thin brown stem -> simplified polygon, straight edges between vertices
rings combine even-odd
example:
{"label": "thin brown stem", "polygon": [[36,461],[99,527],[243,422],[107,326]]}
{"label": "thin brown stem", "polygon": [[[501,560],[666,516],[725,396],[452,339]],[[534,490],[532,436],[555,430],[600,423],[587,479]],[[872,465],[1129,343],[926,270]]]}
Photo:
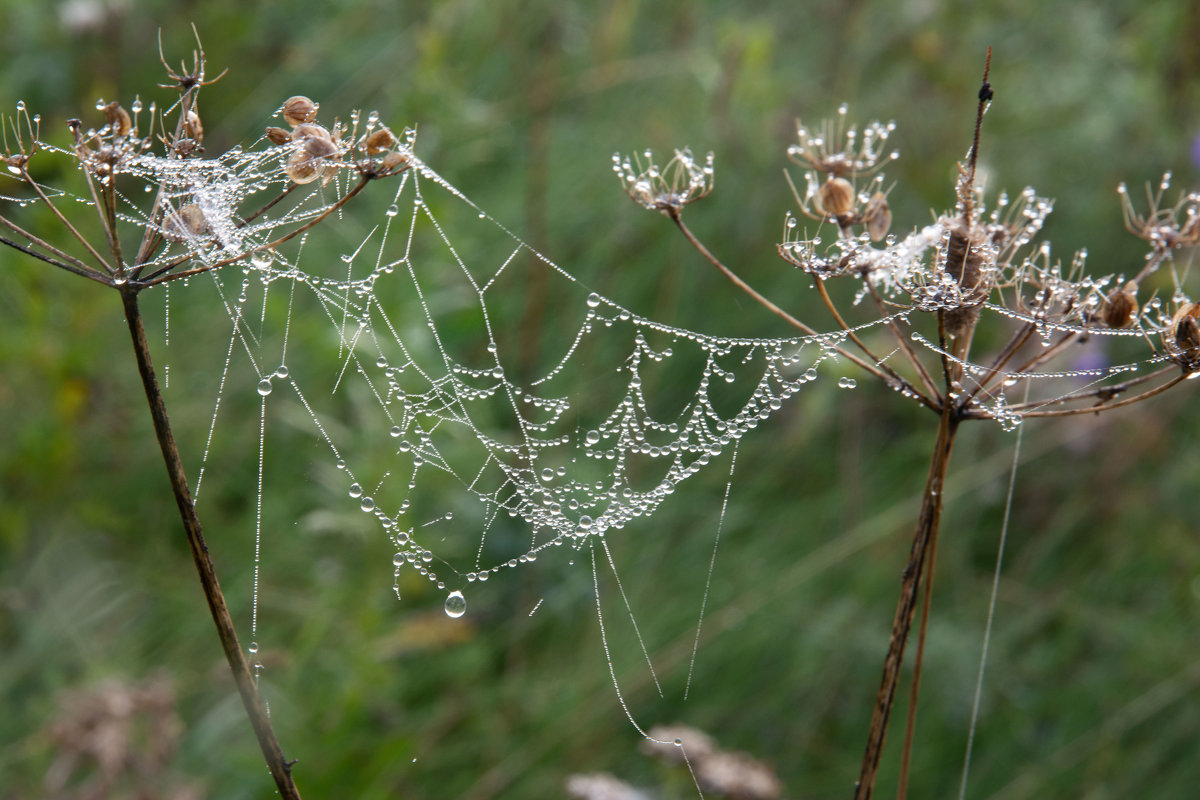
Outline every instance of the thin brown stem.
{"label": "thin brown stem", "polygon": [[5,237],[0,237],[0,243],[13,248],[34,258],[72,273],[90,279],[108,286],[112,286],[112,280],[109,276],[87,267],[82,268],[71,263],[63,261],[39,252],[30,247],[19,244]]}
{"label": "thin brown stem", "polygon": [[[1120,383],[1103,386],[1097,388],[1072,392],[1050,400],[1045,399],[1012,404],[1008,406],[1008,410],[1019,411],[1026,409],[1042,409],[1051,404],[1056,405],[1072,402],[1079,400],[1094,399],[1098,401],[1098,405],[1106,404],[1132,387],[1157,379],[1177,370],[1178,366],[1171,364],[1155,371]],[[970,417],[990,415],[978,415],[968,411],[965,416]],[[1087,411],[1094,411],[1096,407],[1091,407]]]}
{"label": "thin brown stem", "polygon": [[1137,403],[1155,396],[1200,373],[1189,373],[1179,375],[1173,379],[1144,392],[1116,402],[1106,402],[1083,408],[1058,409],[1025,411],[1020,414],[1023,418],[1036,417],[1059,417],[1086,414],[1097,414]]}
{"label": "thin brown stem", "polygon": [[127,323],[156,434],[193,558],[215,626],[244,706],[280,795],[288,800],[299,800],[300,796],[291,776],[291,765],[285,759],[250,670],[225,601],[192,499],[183,463],[173,436],[163,397],[159,389],[137,299],[138,286],[127,283],[120,288]]}
{"label": "thin brown stem", "polygon": [[104,270],[110,274],[114,274],[115,270],[113,266],[108,263],[91,244],[58,209],[28,172],[26,168],[21,166],[21,176],[33,189],[44,203],[67,229],[84,247]]}
{"label": "thin brown stem", "polygon": [[865,280],[864,284],[876,305],[882,317],[887,319],[887,323],[892,330],[898,344],[903,351],[918,374],[923,384],[930,395],[937,395],[939,391],[928,371],[913,349],[908,339],[899,328],[893,315],[885,308],[883,300],[869,280]]}
{"label": "thin brown stem", "polygon": [[993,361],[987,372],[970,391],[965,394],[959,404],[963,408],[967,407],[978,393],[985,390],[990,382],[999,375],[1004,366],[1014,356],[1033,334],[1035,327],[1031,324],[1027,324],[1013,335],[1005,346]]}
{"label": "thin brown stem", "polygon": [[902,577],[901,589],[883,668],[883,674],[868,733],[868,740],[855,793],[856,800],[867,800],[872,793],[885,739],[888,720],[893,706],[905,650],[914,615],[921,578],[928,561],[927,555],[939,529],[943,503],[944,483],[959,423],[953,404],[945,403],[942,411],[910,555]]}
{"label": "thin brown stem", "polygon": [[931,537],[924,569],[926,576],[922,601],[917,647],[914,663],[907,712],[905,735],[902,751],[898,785],[897,800],[903,800],[906,796],[912,749],[915,738],[915,722],[918,705],[920,682],[923,671],[923,664],[928,626],[928,620],[931,607],[933,581],[935,573],[938,532],[935,528]]}
{"label": "thin brown stem", "polygon": [[[817,331],[799,320],[775,304],[755,290],[722,262],[706,248],[684,223],[678,209],[668,209],[667,213],[690,243],[700,254],[740,289],[769,311],[807,335],[817,335]],[[893,378],[878,367],[837,346],[836,351],[850,361],[890,386],[909,392],[923,404],[937,411],[937,406],[903,378]]]}
{"label": "thin brown stem", "polygon": [[[850,340],[872,361],[879,366],[881,370],[899,382],[905,379],[875,355],[847,324],[840,314],[825,288],[824,282],[820,277],[813,275],[814,283],[824,303],[839,326],[847,335]],[[917,392],[919,398],[924,404],[932,406],[932,401],[912,387],[912,391]],[[897,339],[901,338],[897,332]]]}
{"label": "thin brown stem", "polygon": [[0,223],[18,235],[27,239],[34,245],[47,251],[60,261],[66,263],[60,264],[31,249],[15,243],[9,243],[14,247],[47,262],[84,276],[99,280],[105,283],[110,283],[107,273],[97,270],[82,261],[29,232],[0,214]]}
{"label": "thin brown stem", "polygon": [[266,212],[289,195],[301,185],[293,182],[273,199],[267,203],[257,211],[248,216],[236,225],[237,228],[241,228]]}

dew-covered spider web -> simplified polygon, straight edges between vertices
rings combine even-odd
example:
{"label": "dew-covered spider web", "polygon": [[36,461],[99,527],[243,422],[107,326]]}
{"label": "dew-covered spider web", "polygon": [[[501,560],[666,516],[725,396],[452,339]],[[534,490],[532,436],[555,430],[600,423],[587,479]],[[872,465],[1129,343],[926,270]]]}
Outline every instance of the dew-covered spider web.
{"label": "dew-covered spider web", "polygon": [[[214,449],[257,450],[255,572],[249,650],[258,652],[258,566],[271,541],[263,529],[292,510],[271,509],[274,439],[301,430],[311,448],[317,495],[312,504],[336,526],[349,515],[390,543],[394,593],[405,603],[412,586],[435,587],[448,617],[466,615],[475,586],[543,559],[588,564],[611,680],[631,723],[650,740],[623,698],[605,624],[600,575],[610,571],[656,686],[658,679],[608,543],[654,535],[649,519],[701,473],[712,472],[724,491],[710,502],[712,547],[686,680],[690,685],[725,517],[731,503],[739,443],[810,383],[851,390],[871,369],[902,396],[919,399],[922,385],[909,369],[909,384],[895,372],[919,361],[961,373],[949,396],[979,393],[975,408],[1011,431],[1030,413],[1079,397],[1105,402],[1135,376],[1175,365],[1200,375],[1200,329],[1188,298],[1151,299],[1119,325],[1096,322],[1126,277],[1084,277],[1081,257],[1064,270],[1043,246],[1020,258],[1011,255],[1032,242],[1051,206],[1028,190],[1010,211],[1002,200],[985,221],[990,261],[1011,267],[982,298],[973,297],[943,269],[954,222],[946,219],[879,244],[844,236],[818,253],[819,239],[799,238],[796,217],[786,216],[781,255],[820,281],[845,276],[847,263],[879,280],[863,282],[855,306],[877,291],[880,312],[846,329],[783,337],[743,338],[679,327],[600,293],[566,266],[539,252],[417,157],[412,133],[396,144],[387,179],[367,180],[339,134],[337,158],[301,182],[292,171],[303,140],[273,145],[264,140],[214,159],[148,156],[149,147],[89,131],[73,152],[41,144],[99,171],[105,165],[141,180],[144,198],[117,185],[121,222],[160,233],[163,243],[134,277],[160,286],[166,299],[166,344],[171,344],[171,311],[208,297],[211,359],[215,388],[201,400],[211,422],[193,493],[201,507],[209,500]],[[1095,343],[1076,358],[965,362],[930,323],[933,315],[969,303],[1000,325],[1028,328],[1030,349],[1056,354],[1082,339]],[[680,200],[618,163],[628,193],[649,209]],[[257,429],[237,431],[236,411],[249,397],[258,407]],[[546,307],[530,315],[527,288],[533,276],[545,287]],[[856,366],[850,359],[860,336],[871,339],[875,351]],[[46,190],[53,200],[95,207],[96,198]],[[1109,358],[1104,347],[1147,342],[1134,354]],[[374,115],[364,122],[368,136],[379,122]],[[308,472],[286,464],[291,480]]]}
{"label": "dew-covered spider web", "polygon": [[[207,223],[202,235],[183,235],[155,261],[165,269],[185,254],[201,265],[230,264],[189,280],[216,288],[229,324],[224,373],[247,363],[255,373],[265,421],[274,402],[288,397],[339,476],[344,496],[393,543],[397,595],[404,575],[415,572],[444,592],[447,614],[463,615],[471,584],[520,567],[554,548],[585,549],[649,518],[684,482],[714,464],[727,471],[736,443],[820,375],[831,375],[842,389],[856,385],[837,349],[848,340],[845,331],[780,338],[736,338],[694,331],[651,319],[591,290],[564,267],[531,247],[407,149],[411,167],[388,183],[370,185],[349,210],[331,209],[351,188],[351,176],[339,174],[315,195],[244,224],[235,215],[250,195],[279,186],[282,176],[268,147],[201,162],[142,157],[138,171],[166,191],[173,208],[199,206]],[[552,359],[530,371],[524,362],[523,284],[532,269],[551,277]],[[1015,378],[1071,381],[1070,391],[1139,369],[1133,364],[1019,374]],[[319,225],[279,247],[259,251],[288,227],[326,216]],[[1001,393],[994,400],[994,417],[1010,427],[1020,422]],[[896,247],[931,247],[939,234],[926,228]],[[855,329],[909,322],[909,308]],[[913,346],[953,359],[926,336],[913,332]],[[429,502],[449,486],[460,499],[451,509]],[[1045,337],[1071,329],[1069,324],[1039,322]],[[217,394],[210,441],[219,429],[223,395]],[[967,364],[967,377],[987,371],[984,365]],[[202,502],[205,471],[201,469],[195,491]],[[1020,313],[989,305],[987,309],[1020,319]],[[1135,331],[1103,331],[1108,335],[1143,336]]]}

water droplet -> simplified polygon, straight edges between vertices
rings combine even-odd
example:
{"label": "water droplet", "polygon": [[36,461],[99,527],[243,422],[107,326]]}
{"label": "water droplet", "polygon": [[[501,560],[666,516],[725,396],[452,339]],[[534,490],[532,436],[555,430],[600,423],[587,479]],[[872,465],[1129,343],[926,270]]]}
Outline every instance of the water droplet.
{"label": "water droplet", "polygon": [[367,512],[373,511],[375,507],[374,499],[370,497],[363,497],[360,503],[360,507],[362,511]]}
{"label": "water droplet", "polygon": [[257,384],[257,392],[264,397],[272,393],[272,384],[270,378],[264,378]]}
{"label": "water droplet", "polygon": [[248,653],[251,655],[257,654],[259,647],[257,642],[251,641],[247,649]]}
{"label": "water droplet", "polygon": [[593,518],[587,515],[582,515],[579,519],[579,526],[581,530],[586,531],[591,529],[594,523]]}
{"label": "water droplet", "polygon": [[403,430],[398,426],[393,426],[390,430],[390,437],[396,438],[400,436]]}
{"label": "water droplet", "polygon": [[285,365],[280,365],[276,370],[274,374],[276,378],[284,379],[288,378],[289,373],[289,368]]}
{"label": "water droplet", "polygon": [[399,209],[397,204],[393,203],[386,210],[386,216],[393,217],[399,214]]}
{"label": "water droplet", "polygon": [[103,111],[107,104],[103,98],[99,98],[96,102],[95,107],[97,111]]}
{"label": "water droplet", "polygon": [[542,470],[541,475],[542,479],[547,482],[552,480],[555,476],[555,471],[551,468],[547,467]]}
{"label": "water droplet", "polygon": [[601,302],[601,296],[597,293],[594,292],[588,295],[587,304],[590,308],[594,308],[599,306]]}
{"label": "water droplet", "polygon": [[461,591],[455,590],[448,595],[445,601],[444,606],[445,613],[452,618],[458,618],[464,616],[466,609],[466,602],[464,596]]}
{"label": "water droplet", "polygon": [[348,493],[351,498],[357,498],[361,496],[363,491],[361,485],[357,483],[353,483],[349,488]]}
{"label": "water droplet", "polygon": [[838,386],[841,388],[850,389],[855,388],[857,384],[855,379],[847,377],[841,377],[838,382]]}

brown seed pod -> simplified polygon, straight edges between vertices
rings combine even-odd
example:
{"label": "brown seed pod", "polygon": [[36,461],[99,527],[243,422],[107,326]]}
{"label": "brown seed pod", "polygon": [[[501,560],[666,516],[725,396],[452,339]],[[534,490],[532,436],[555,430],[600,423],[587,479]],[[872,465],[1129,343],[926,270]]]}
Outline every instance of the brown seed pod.
{"label": "brown seed pod", "polygon": [[326,128],[318,124],[312,123],[304,123],[295,126],[289,137],[294,141],[300,141],[305,139],[316,138],[322,139],[328,141],[333,141],[330,133]]}
{"label": "brown seed pod", "polygon": [[282,145],[291,140],[291,134],[284,129],[277,127],[267,127],[265,132],[267,137],[270,142],[276,145]]}
{"label": "brown seed pod", "polygon": [[831,177],[818,189],[817,200],[821,211],[828,215],[837,217],[851,212],[854,206],[855,192],[853,185],[847,179],[839,177]]}
{"label": "brown seed pod", "polygon": [[104,111],[107,123],[115,136],[124,136],[128,134],[132,128],[132,122],[130,116],[126,110],[114,101],[104,107]]}
{"label": "brown seed pod", "polygon": [[382,167],[387,170],[391,170],[406,165],[409,161],[409,153],[402,151],[391,151],[382,159]]}
{"label": "brown seed pod", "polygon": [[375,155],[389,149],[395,144],[396,140],[393,134],[387,128],[383,128],[374,132],[366,138],[364,145],[366,152],[371,155]]}
{"label": "brown seed pod", "polygon": [[1197,318],[1200,314],[1200,304],[1189,302],[1179,308],[1172,318],[1170,327],[1173,340],[1178,356],[1185,360],[1184,366],[1191,368],[1200,360],[1200,326],[1197,322]]}
{"label": "brown seed pod", "polygon": [[1127,326],[1132,322],[1137,309],[1137,286],[1131,280],[1123,287],[1115,289],[1106,297],[1101,307],[1101,318],[1109,328],[1122,328]]}
{"label": "brown seed pod", "polygon": [[868,202],[862,216],[869,236],[872,241],[881,241],[887,234],[893,219],[885,195],[881,192],[875,192]]}
{"label": "brown seed pod", "polygon": [[209,233],[209,227],[201,209],[195,204],[188,204],[183,206],[177,211],[172,211],[164,217],[162,231],[164,238],[176,242],[181,242]]}
{"label": "brown seed pod", "polygon": [[197,145],[203,141],[204,132],[200,117],[194,108],[188,110],[182,132],[182,138],[190,139]]}
{"label": "brown seed pod", "polygon": [[302,151],[312,158],[328,158],[337,155],[337,148],[330,139],[315,136],[303,138]]}
{"label": "brown seed pod", "polygon": [[284,103],[282,109],[283,118],[290,126],[295,127],[315,120],[319,106],[306,96],[293,96]]}
{"label": "brown seed pod", "polygon": [[325,170],[325,164],[321,159],[312,157],[301,149],[292,153],[284,167],[285,174],[296,184],[305,184],[316,180],[321,177]]}

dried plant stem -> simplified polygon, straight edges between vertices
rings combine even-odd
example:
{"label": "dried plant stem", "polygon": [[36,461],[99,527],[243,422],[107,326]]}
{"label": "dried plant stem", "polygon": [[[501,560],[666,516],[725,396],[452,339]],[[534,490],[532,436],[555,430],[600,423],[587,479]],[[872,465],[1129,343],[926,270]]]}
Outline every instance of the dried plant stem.
{"label": "dried plant stem", "polygon": [[887,323],[897,342],[920,377],[923,384],[931,395],[938,395],[938,390],[926,368],[913,349],[909,341],[909,337],[905,336],[896,323],[894,315],[888,313],[883,300],[871,282],[867,280],[865,284],[871,297],[880,313],[880,318],[887,318]]}
{"label": "dried plant stem", "polygon": [[292,779],[290,765],[285,759],[237,637],[203,534],[201,524],[195,510],[182,460],[175,442],[163,398],[158,385],[137,299],[139,284],[125,284],[119,287],[140,375],[169,478],[203,589],[227,660],[269,769],[275,781],[280,796],[286,800],[299,800],[300,795]]}
{"label": "dried plant stem", "polygon": [[[813,336],[818,335],[817,331],[796,318],[769,300],[754,289],[712,254],[684,223],[679,209],[672,208],[665,211],[695,249],[740,289],[746,293],[762,306],[807,335]],[[890,386],[908,391],[924,405],[938,410],[930,400],[904,379],[887,374],[877,366],[866,361],[838,346],[835,350],[850,361]]]}
{"label": "dried plant stem", "polygon": [[[829,295],[821,277],[813,275],[814,283],[824,303],[839,326],[867,357],[873,361],[887,374],[897,381],[905,381],[902,377],[875,355],[861,340],[847,324],[837,309]],[[933,402],[926,396],[914,388],[911,390],[915,392],[924,404],[933,407]],[[893,324],[893,331],[898,339],[903,343],[903,339],[895,329]]]}
{"label": "dried plant stem", "polygon": [[904,570],[899,598],[881,681],[868,733],[868,740],[855,793],[856,800],[866,800],[871,796],[883,748],[888,720],[893,706],[905,650],[915,611],[922,576],[927,570],[936,541],[942,511],[945,479],[960,419],[953,404],[948,402],[943,404],[920,511],[908,562]]}

